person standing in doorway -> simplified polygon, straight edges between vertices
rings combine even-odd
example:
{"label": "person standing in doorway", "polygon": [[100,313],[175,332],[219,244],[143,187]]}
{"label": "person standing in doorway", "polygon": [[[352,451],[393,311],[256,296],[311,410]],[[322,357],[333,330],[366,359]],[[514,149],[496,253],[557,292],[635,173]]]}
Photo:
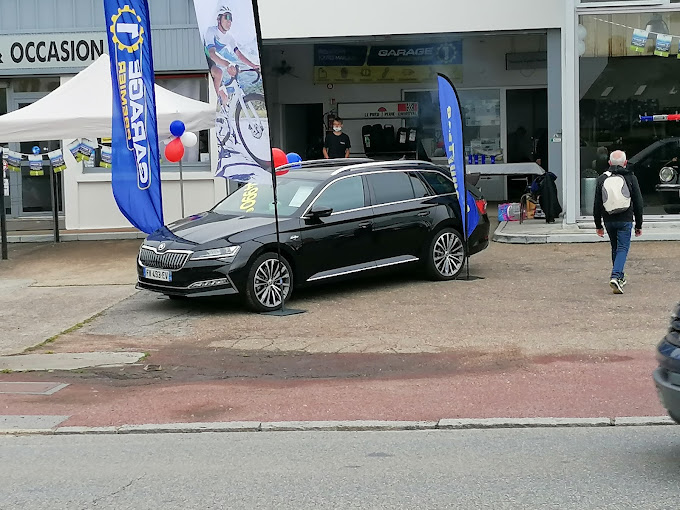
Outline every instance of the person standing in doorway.
{"label": "person standing in doorway", "polygon": [[[594,218],[598,236],[604,237],[605,228],[609,236],[611,245],[613,266],[610,279],[610,286],[615,294],[623,294],[623,288],[627,283],[624,269],[630,246],[633,227],[633,218],[635,222],[635,237],[642,236],[643,210],[643,201],[638,181],[635,175],[628,170],[626,153],[618,150],[611,153],[609,162],[610,166],[608,171],[601,175],[597,180],[594,204]],[[604,219],[604,229],[602,223]]]}
{"label": "person standing in doorway", "polygon": [[327,135],[324,145],[323,152],[324,158],[326,159],[349,158],[351,145],[349,136],[342,132],[343,126],[343,122],[340,118],[336,118],[333,122],[333,132]]}

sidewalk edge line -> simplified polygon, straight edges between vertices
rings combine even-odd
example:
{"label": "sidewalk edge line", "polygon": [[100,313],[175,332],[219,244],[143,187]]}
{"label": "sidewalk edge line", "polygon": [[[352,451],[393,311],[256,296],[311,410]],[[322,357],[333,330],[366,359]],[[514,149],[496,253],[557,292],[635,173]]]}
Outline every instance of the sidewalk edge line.
{"label": "sidewalk edge line", "polygon": [[97,427],[64,426],[45,429],[0,429],[0,436],[55,435],[91,435],[196,433],[211,432],[215,433],[234,432],[337,431],[341,432],[360,431],[466,430],[546,428],[590,428],[676,425],[672,419],[666,416],[651,417],[578,418],[462,419],[441,419],[437,421],[372,421],[368,420],[346,421],[334,421],[244,422],[189,423],[152,424]]}

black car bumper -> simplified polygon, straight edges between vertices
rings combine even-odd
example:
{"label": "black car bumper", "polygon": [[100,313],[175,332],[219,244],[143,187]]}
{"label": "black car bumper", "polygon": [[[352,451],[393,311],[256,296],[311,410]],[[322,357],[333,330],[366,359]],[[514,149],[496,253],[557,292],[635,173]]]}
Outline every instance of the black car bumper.
{"label": "black car bumper", "polygon": [[233,274],[231,274],[232,264],[213,260],[189,262],[180,269],[171,271],[172,281],[168,282],[144,277],[144,267],[138,261],[137,268],[138,279],[136,287],[142,289],[174,296],[193,297],[199,297],[223,295],[231,295],[239,293],[238,285],[234,282]]}
{"label": "black car bumper", "polygon": [[662,204],[673,205],[680,205],[680,184],[658,184],[656,187],[657,192],[659,193],[662,199]]}
{"label": "black car bumper", "polygon": [[468,239],[469,253],[471,255],[477,254],[487,248],[489,244],[490,223],[487,215],[483,215],[480,219],[479,223]]}
{"label": "black car bumper", "polygon": [[659,362],[660,367],[653,372],[653,377],[661,403],[676,420],[680,417],[680,348],[664,339],[657,347],[657,359]]}

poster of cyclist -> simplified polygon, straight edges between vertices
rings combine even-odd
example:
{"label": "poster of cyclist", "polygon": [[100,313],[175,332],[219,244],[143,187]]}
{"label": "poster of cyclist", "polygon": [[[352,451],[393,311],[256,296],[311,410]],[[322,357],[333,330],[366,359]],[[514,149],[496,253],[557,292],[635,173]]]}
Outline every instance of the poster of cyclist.
{"label": "poster of cyclist", "polygon": [[257,36],[255,15],[252,0],[194,0],[197,19],[213,86],[217,95],[216,129],[218,148],[216,175],[241,182],[271,180],[270,166],[271,162],[271,152],[267,112],[265,104],[263,82],[261,76],[259,42]]}

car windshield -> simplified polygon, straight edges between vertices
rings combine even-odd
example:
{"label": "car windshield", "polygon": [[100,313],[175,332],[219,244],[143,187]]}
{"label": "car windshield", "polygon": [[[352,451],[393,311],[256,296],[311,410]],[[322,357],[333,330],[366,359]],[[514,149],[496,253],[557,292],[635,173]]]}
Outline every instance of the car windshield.
{"label": "car windshield", "polygon": [[[214,212],[225,215],[239,215],[274,216],[273,191],[271,183],[249,183],[234,192],[213,208]],[[279,177],[277,181],[277,188],[279,207],[279,215],[283,217],[293,216],[306,200],[320,184],[320,181],[285,177]]]}

